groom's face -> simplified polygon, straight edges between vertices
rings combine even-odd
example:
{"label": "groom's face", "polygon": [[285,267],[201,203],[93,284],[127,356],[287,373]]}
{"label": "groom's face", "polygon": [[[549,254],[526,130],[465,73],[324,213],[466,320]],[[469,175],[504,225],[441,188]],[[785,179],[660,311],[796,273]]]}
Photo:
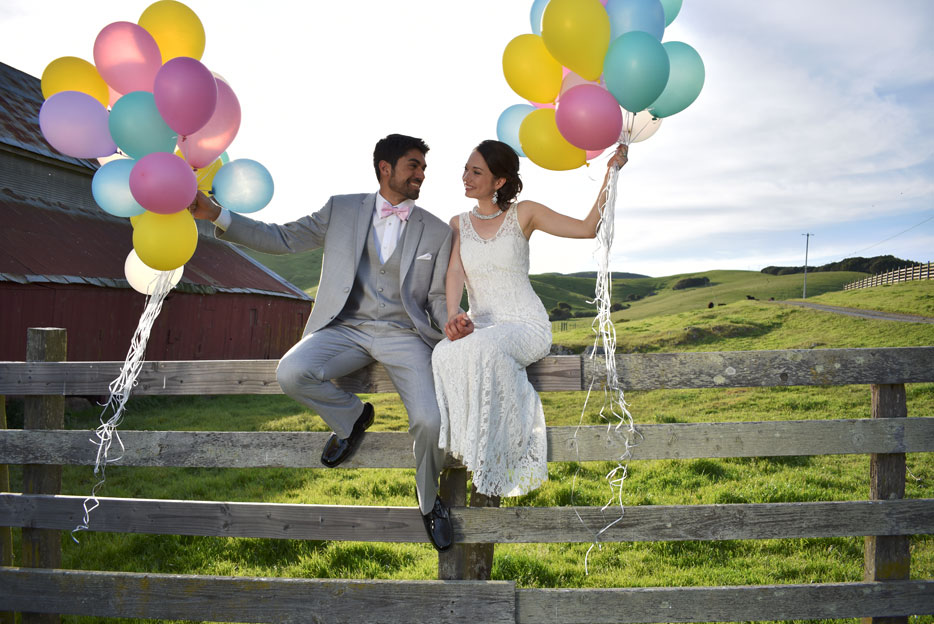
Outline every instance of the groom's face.
{"label": "groom's face", "polygon": [[407,198],[413,200],[419,197],[420,188],[425,178],[426,163],[424,154],[416,149],[411,149],[397,161],[391,169],[391,173],[388,185],[391,190]]}

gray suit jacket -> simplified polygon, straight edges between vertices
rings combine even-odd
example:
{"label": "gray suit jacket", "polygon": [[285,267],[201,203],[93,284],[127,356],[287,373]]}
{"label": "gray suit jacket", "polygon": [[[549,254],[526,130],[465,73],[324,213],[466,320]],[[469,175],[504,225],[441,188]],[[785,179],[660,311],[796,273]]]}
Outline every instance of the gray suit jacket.
{"label": "gray suit jacket", "polygon": [[[370,227],[376,196],[372,194],[333,195],[320,210],[297,221],[282,225],[263,223],[232,212],[230,227],[225,231],[215,228],[215,237],[226,241],[241,244],[261,252],[273,254],[295,253],[323,247],[323,262],[315,304],[304,331],[304,335],[317,331],[332,322],[342,310],[351,291]],[[452,230],[447,224],[430,213],[416,206],[411,213],[403,233],[400,283],[403,306],[421,337],[429,346],[434,346],[443,336],[441,331],[447,319],[445,296],[445,275],[450,255]]]}

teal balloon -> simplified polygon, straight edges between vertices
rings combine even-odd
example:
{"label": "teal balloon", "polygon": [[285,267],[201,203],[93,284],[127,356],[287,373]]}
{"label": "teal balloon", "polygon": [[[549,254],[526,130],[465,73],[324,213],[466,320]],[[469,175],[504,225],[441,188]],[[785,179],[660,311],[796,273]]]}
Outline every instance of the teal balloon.
{"label": "teal balloon", "polygon": [[530,21],[533,34],[540,35],[542,34],[542,21],[544,12],[549,0],[534,0],[530,13]]}
{"label": "teal balloon", "polygon": [[507,144],[515,150],[518,155],[522,157],[526,156],[521,148],[519,140],[519,129],[522,122],[528,114],[537,109],[534,106],[526,104],[516,104],[507,108],[501,114],[497,122],[497,137],[499,141]]}
{"label": "teal balloon", "polygon": [[607,0],[605,8],[610,21],[611,31],[611,42],[623,34],[632,31],[641,31],[649,33],[658,40],[662,41],[665,25],[665,14],[660,0]]}
{"label": "teal balloon", "polygon": [[628,111],[635,113],[643,110],[655,101],[664,90],[669,78],[670,64],[667,52],[661,43],[651,35],[642,31],[631,31],[620,36],[610,44],[604,63],[604,78],[607,88],[614,96],[622,107]]}
{"label": "teal balloon", "polygon": [[129,217],[141,214],[146,211],[135,199],[130,191],[129,182],[130,173],[137,161],[130,159],[118,159],[106,163],[97,170],[92,179],[92,195],[95,201],[101,209],[110,214],[120,217]]}
{"label": "teal balloon", "polygon": [[257,211],[266,206],[272,198],[274,190],[273,180],[269,172],[262,164],[250,159],[237,159],[224,164],[218,171],[213,180],[213,193],[218,202],[229,210],[240,213],[249,213]]}
{"label": "teal balloon", "polygon": [[682,0],[661,0],[665,15],[665,26],[670,25],[677,16],[681,9],[682,5]]}
{"label": "teal balloon", "polygon": [[670,116],[683,110],[696,100],[702,89],[705,79],[705,70],[703,62],[696,50],[689,45],[682,42],[673,41],[662,44],[669,57],[670,65],[670,73],[667,85],[658,99],[649,106],[649,111],[656,117],[661,118]]}
{"label": "teal balloon", "polygon": [[124,95],[114,103],[109,118],[109,130],[114,141],[123,152],[135,160],[154,152],[174,152],[177,138],[177,133],[171,129],[158,112],[153,94],[145,91],[136,91]]}

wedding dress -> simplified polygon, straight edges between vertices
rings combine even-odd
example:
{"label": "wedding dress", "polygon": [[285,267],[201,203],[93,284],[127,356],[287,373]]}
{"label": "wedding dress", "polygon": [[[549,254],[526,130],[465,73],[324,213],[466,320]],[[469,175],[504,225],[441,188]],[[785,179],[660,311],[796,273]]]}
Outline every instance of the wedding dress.
{"label": "wedding dress", "polygon": [[546,428],[541,401],[528,380],[525,367],[549,354],[552,336],[547,313],[529,281],[529,244],[521,229],[513,205],[493,238],[483,239],[474,229],[468,212],[460,215],[460,254],[466,278],[470,317],[476,327],[471,334],[455,341],[445,339],[435,347],[432,359],[436,394],[441,416],[440,446],[459,459],[473,474],[473,482],[478,492],[492,496],[517,496],[538,488],[547,478]]}

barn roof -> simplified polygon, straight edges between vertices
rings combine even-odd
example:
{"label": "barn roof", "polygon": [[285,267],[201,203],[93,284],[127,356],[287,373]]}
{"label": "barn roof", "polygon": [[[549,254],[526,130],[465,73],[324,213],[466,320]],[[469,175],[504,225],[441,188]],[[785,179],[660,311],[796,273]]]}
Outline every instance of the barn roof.
{"label": "barn roof", "polygon": [[[99,286],[129,288],[123,273],[124,260],[132,247],[132,229],[129,220],[112,216],[97,207],[90,192],[91,177],[98,166],[97,162],[68,157],[55,151],[43,138],[38,123],[38,115],[43,99],[39,79],[0,62],[0,151],[6,152],[5,171],[0,173],[0,212],[3,216],[0,232],[0,282],[87,284]],[[223,292],[262,294],[309,300],[307,294],[230,244],[214,239],[211,224],[199,222],[199,242],[194,256],[185,266],[184,275],[177,289],[181,291],[206,293]],[[22,163],[22,170],[13,167],[12,162]],[[56,163],[68,171],[56,170]]]}

